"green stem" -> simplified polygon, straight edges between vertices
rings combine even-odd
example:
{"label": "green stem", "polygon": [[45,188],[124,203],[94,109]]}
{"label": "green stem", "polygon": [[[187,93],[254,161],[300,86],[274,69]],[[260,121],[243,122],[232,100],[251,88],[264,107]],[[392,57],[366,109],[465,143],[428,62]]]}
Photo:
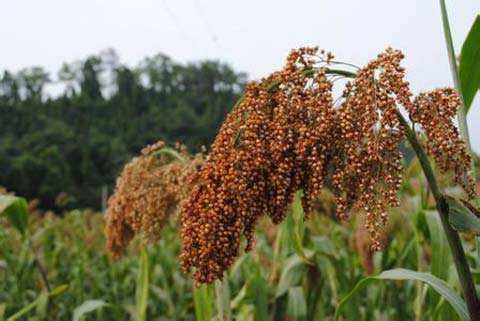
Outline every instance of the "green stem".
{"label": "green stem", "polygon": [[[326,74],[342,76],[349,78],[353,78],[357,75],[355,73],[347,70],[330,68],[324,68]],[[279,81],[274,81],[268,84],[266,88],[270,92],[277,90],[279,85],[280,85],[281,81],[277,80]],[[303,74],[308,77],[314,75],[314,73],[319,71],[321,69],[319,68],[307,68],[302,71]],[[243,99],[243,95],[242,97],[239,99]]]}
{"label": "green stem", "polygon": [[232,319],[230,304],[231,300],[230,295],[230,290],[228,282],[228,276],[229,275],[225,274],[222,279],[215,282],[215,288],[216,304],[218,319],[220,321],[231,321]]}
{"label": "green stem", "polygon": [[333,74],[342,76],[350,78],[354,78],[356,75],[356,73],[340,69],[327,68],[325,72],[327,74]]}
{"label": "green stem", "polygon": [[176,159],[184,162],[186,159],[177,151],[171,148],[167,147],[163,147],[163,148],[154,151],[147,155],[152,156],[158,156],[162,154],[167,155],[169,155]]}
{"label": "green stem", "polygon": [[444,196],[441,192],[432,169],[430,162],[414,131],[410,128],[408,123],[402,115],[398,113],[399,119],[404,128],[406,136],[418,158],[435,200],[437,209],[441,219],[442,225],[446,235],[452,254],[458,275],[463,291],[471,321],[480,321],[480,305],[473,280],[461,241],[458,233],[453,229],[448,220],[449,208]]}
{"label": "green stem", "polygon": [[461,86],[455,52],[453,44],[452,36],[449,21],[448,15],[446,7],[445,0],[440,0],[440,4],[442,17],[442,21],[445,39],[449,60],[450,67],[454,85],[457,92],[458,92],[461,102],[460,108],[457,113],[459,131],[462,137],[466,144],[469,151],[472,156],[471,170],[474,178],[476,178],[476,170],[474,164],[473,152],[471,148],[471,145],[467,120],[467,112],[465,106],[463,92]]}

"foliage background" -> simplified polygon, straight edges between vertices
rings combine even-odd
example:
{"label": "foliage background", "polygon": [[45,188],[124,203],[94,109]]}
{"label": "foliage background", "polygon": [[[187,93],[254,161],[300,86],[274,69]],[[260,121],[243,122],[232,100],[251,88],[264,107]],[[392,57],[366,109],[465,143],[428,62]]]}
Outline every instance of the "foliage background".
{"label": "foliage background", "polygon": [[[9,317],[34,303],[33,307],[18,320],[140,320],[332,320],[339,303],[359,281],[371,273],[375,274],[399,266],[417,271],[430,272],[458,290],[459,285],[437,213],[417,197],[416,182],[415,177],[402,187],[403,206],[393,213],[384,239],[385,250],[372,255],[368,252],[368,234],[354,227],[359,223],[354,221],[341,223],[334,218],[328,194],[324,195],[323,204],[305,224],[298,197],[285,222],[276,227],[266,218],[260,222],[255,250],[241,256],[229,271],[224,283],[195,288],[190,277],[180,271],[177,258],[180,248],[176,218],[172,218],[162,233],[162,239],[144,252],[141,239],[137,238],[124,258],[113,262],[105,251],[104,224],[102,214],[92,211],[70,211],[62,217],[30,208],[31,213],[26,238],[3,219],[4,228],[0,229],[0,318]],[[459,320],[449,305],[421,282],[377,281],[352,298],[343,313],[345,320],[427,320],[450,321]],[[477,284],[480,280],[480,261],[475,249],[474,238],[469,237],[464,244]],[[37,265],[37,260],[42,264],[51,289],[66,287],[58,296],[46,299],[48,290]],[[94,302],[101,304],[75,319],[77,312],[86,306],[92,306]],[[146,297],[142,299],[137,296],[139,289],[146,289]],[[143,305],[146,318],[141,318],[139,312]],[[409,172],[413,175],[417,166],[414,162]],[[147,278],[138,277],[146,272]]]}

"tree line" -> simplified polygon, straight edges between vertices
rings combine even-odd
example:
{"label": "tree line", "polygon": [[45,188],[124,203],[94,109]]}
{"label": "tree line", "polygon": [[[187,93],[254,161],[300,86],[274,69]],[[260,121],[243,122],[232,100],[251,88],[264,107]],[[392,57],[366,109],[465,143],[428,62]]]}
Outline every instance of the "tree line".
{"label": "tree line", "polygon": [[41,67],[30,67],[16,72],[4,71],[0,76],[0,185],[22,196],[39,199],[41,208],[65,209],[80,207],[99,208],[101,203],[101,189],[107,186],[112,190],[116,177],[124,164],[144,146],[161,139],[169,143],[181,142],[193,151],[210,144],[226,114],[238,98],[246,81],[246,74],[235,71],[227,64],[212,60],[181,64],[162,54],[145,58],[134,68],[119,62],[117,54],[111,49],[81,60],[63,64],[55,78]]}

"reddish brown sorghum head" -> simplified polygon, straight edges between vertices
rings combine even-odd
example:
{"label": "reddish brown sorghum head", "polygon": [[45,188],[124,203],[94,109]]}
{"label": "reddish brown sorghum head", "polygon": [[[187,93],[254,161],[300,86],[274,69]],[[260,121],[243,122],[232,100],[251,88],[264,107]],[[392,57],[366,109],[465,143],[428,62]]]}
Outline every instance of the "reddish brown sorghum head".
{"label": "reddish brown sorghum head", "polygon": [[[332,97],[332,82],[325,67],[334,57],[312,48],[302,48],[291,52],[283,69],[258,82],[248,84],[243,98],[227,117],[212,146],[211,151],[201,170],[193,176],[196,183],[182,207],[182,224],[181,233],[183,248],[180,258],[183,269],[195,268],[195,278],[198,283],[208,283],[223,276],[223,272],[232,264],[239,253],[242,235],[247,239],[247,250],[253,247],[255,225],[261,215],[268,215],[275,224],[283,220],[297,190],[303,189],[303,205],[306,212],[310,212],[312,202],[320,193],[327,175],[332,172],[331,182],[337,205],[337,215],[344,219],[352,212],[366,212],[365,228],[370,235],[373,249],[380,248],[380,230],[385,224],[388,208],[398,205],[397,193],[401,185],[401,155],[399,146],[404,136],[398,117],[401,107],[411,114],[413,120],[421,123],[439,156],[432,152],[444,170],[452,169],[459,177],[469,160],[468,155],[452,124],[451,116],[458,105],[447,92],[439,96],[421,95],[414,101],[400,63],[404,55],[399,51],[388,49],[356,74],[355,79],[347,83],[340,105],[334,108]],[[429,103],[438,105],[440,125],[422,124],[432,112],[427,108]],[[452,158],[444,160],[447,155]]]}
{"label": "reddish brown sorghum head", "polygon": [[143,149],[141,155],[133,159],[126,165],[117,181],[115,193],[109,198],[106,220],[107,247],[114,257],[121,256],[128,244],[135,235],[141,233],[147,242],[152,242],[158,240],[162,228],[169,217],[177,211],[178,205],[186,196],[191,185],[187,183],[187,179],[203,161],[201,156],[190,157],[184,152],[179,153],[174,150],[166,148],[164,142],[159,142]]}
{"label": "reddish brown sorghum head", "polygon": [[247,86],[244,97],[228,116],[213,144],[211,153],[199,175],[198,182],[183,207],[182,214],[182,230],[183,250],[181,256],[182,265],[185,270],[196,267],[195,279],[199,282],[211,282],[222,275],[238,255],[242,234],[247,238],[247,249],[252,248],[255,223],[261,215],[268,214],[274,222],[281,222],[296,191],[301,188],[305,190],[303,201],[306,208],[310,208],[310,201],[321,191],[329,157],[328,145],[332,140],[333,109],[330,83],[322,69],[307,77],[304,71],[312,69],[316,49],[305,48],[291,52],[284,68],[259,83],[252,83]]}
{"label": "reddish brown sorghum head", "polygon": [[365,67],[358,71],[356,78],[351,82],[347,83],[344,95],[344,101],[337,112],[339,131],[335,165],[335,172],[332,180],[334,191],[337,196],[337,214],[342,218],[346,218],[351,211],[366,211],[366,229],[370,232],[374,247],[379,249],[378,235],[379,227],[385,224],[388,208],[398,205],[397,193],[401,185],[401,156],[399,145],[403,137],[397,115],[398,109],[398,104],[409,103],[411,95],[404,77],[404,72],[400,65],[402,57],[401,52],[388,49]]}
{"label": "reddish brown sorghum head", "polygon": [[421,125],[426,135],[426,141],[427,151],[435,160],[440,169],[444,173],[450,171],[454,173],[455,182],[463,188],[470,198],[475,196],[475,185],[473,179],[468,174],[471,163],[471,157],[464,142],[461,138],[458,131],[453,122],[453,120],[460,105],[460,99],[457,93],[451,88],[444,88],[421,94],[416,97],[413,104],[409,110],[411,119],[415,122]]}

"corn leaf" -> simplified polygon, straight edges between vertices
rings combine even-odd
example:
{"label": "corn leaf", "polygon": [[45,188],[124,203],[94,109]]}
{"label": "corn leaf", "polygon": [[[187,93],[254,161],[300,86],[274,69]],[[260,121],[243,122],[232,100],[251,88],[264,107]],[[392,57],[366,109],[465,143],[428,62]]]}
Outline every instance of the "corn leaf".
{"label": "corn leaf", "polygon": [[250,282],[247,281],[240,290],[230,303],[231,310],[232,309],[239,309],[246,302],[244,302],[248,297],[251,291],[250,290]]}
{"label": "corn leaf", "polygon": [[[6,320],[9,321],[14,321],[19,320],[26,315],[31,311],[36,308],[40,305],[44,304],[45,300],[45,294],[41,293],[38,298],[23,308],[19,311],[12,315]],[[68,287],[68,285],[62,285],[60,286],[55,288],[47,295],[47,299],[51,299],[65,292]]]}
{"label": "corn leaf", "polygon": [[81,305],[74,309],[73,314],[73,321],[80,321],[87,314],[96,310],[100,309],[109,305],[108,303],[102,300],[88,300],[84,302]]}
{"label": "corn leaf", "polygon": [[48,313],[48,311],[49,297],[47,292],[44,292],[39,296],[35,311],[35,316],[39,318],[40,319],[45,319]]}
{"label": "corn leaf", "polygon": [[300,190],[295,195],[289,214],[286,221],[288,234],[291,239],[294,249],[298,256],[304,260],[308,264],[313,264],[309,259],[306,254],[303,245],[303,239],[305,230],[304,217],[304,212],[301,201],[302,193]]}
{"label": "corn leaf", "polygon": [[263,276],[258,271],[252,283],[255,295],[254,299],[255,311],[255,321],[269,321],[268,308],[268,295],[267,282]]}
{"label": "corn leaf", "polygon": [[367,277],[358,282],[351,292],[344,297],[339,304],[336,310],[334,320],[339,321],[343,311],[352,297],[369,284],[377,280],[409,280],[420,281],[426,283],[445,299],[452,307],[456,312],[462,321],[470,321],[465,303],[461,297],[442,280],[437,278],[429,273],[425,273],[404,269],[391,269],[383,272],[377,276]]}
{"label": "corn leaf", "polygon": [[461,86],[465,102],[465,109],[468,111],[480,86],[480,15],[477,16],[466,38],[461,50],[459,69],[459,74]]}
{"label": "corn leaf", "polygon": [[432,320],[439,321],[460,321],[459,317],[453,309],[450,304],[448,304],[445,300],[441,299],[432,315]]}
{"label": "corn leaf", "polygon": [[305,320],[307,313],[307,306],[303,288],[296,286],[298,287],[293,287],[289,289],[288,293],[288,297],[287,312],[288,316],[294,320]]}
{"label": "corn leaf", "polygon": [[459,201],[452,197],[446,197],[449,207],[449,221],[452,226],[459,232],[472,232],[470,233],[480,234],[480,218],[475,215],[469,208],[464,205]]}
{"label": "corn leaf", "polygon": [[0,215],[6,215],[8,219],[11,223],[20,233],[24,234],[26,230],[28,221],[28,214],[27,203],[24,198],[8,195],[0,195]]}
{"label": "corn leaf", "polygon": [[[440,217],[436,211],[424,211],[429,231],[432,250],[431,267],[431,271],[432,275],[443,280],[447,280],[449,272],[451,260],[449,246],[440,219]],[[434,308],[439,301],[440,297],[438,294],[431,290],[431,301],[428,308]]]}
{"label": "corn leaf", "polygon": [[303,259],[298,256],[297,254],[293,254],[292,256],[287,259],[282,270],[279,282],[277,286],[275,297],[277,298],[281,296],[287,292],[289,288],[293,286],[298,285],[304,275],[306,271],[306,265]]}
{"label": "corn leaf", "polygon": [[12,315],[6,320],[9,321],[14,321],[19,320],[24,316],[37,307],[37,305],[41,304],[43,299],[43,294],[40,294],[38,298],[31,303],[26,306],[19,311]]}
{"label": "corn leaf", "polygon": [[247,304],[246,305],[242,305],[239,311],[236,315],[235,320],[238,321],[249,321],[253,320],[254,310],[254,309],[253,305]]}
{"label": "corn leaf", "polygon": [[447,240],[441,224],[440,217],[436,211],[425,211],[425,216],[429,230],[430,238],[431,242],[432,250],[431,273],[435,276],[441,279],[445,280],[448,278],[451,259],[450,258],[450,252]]}

